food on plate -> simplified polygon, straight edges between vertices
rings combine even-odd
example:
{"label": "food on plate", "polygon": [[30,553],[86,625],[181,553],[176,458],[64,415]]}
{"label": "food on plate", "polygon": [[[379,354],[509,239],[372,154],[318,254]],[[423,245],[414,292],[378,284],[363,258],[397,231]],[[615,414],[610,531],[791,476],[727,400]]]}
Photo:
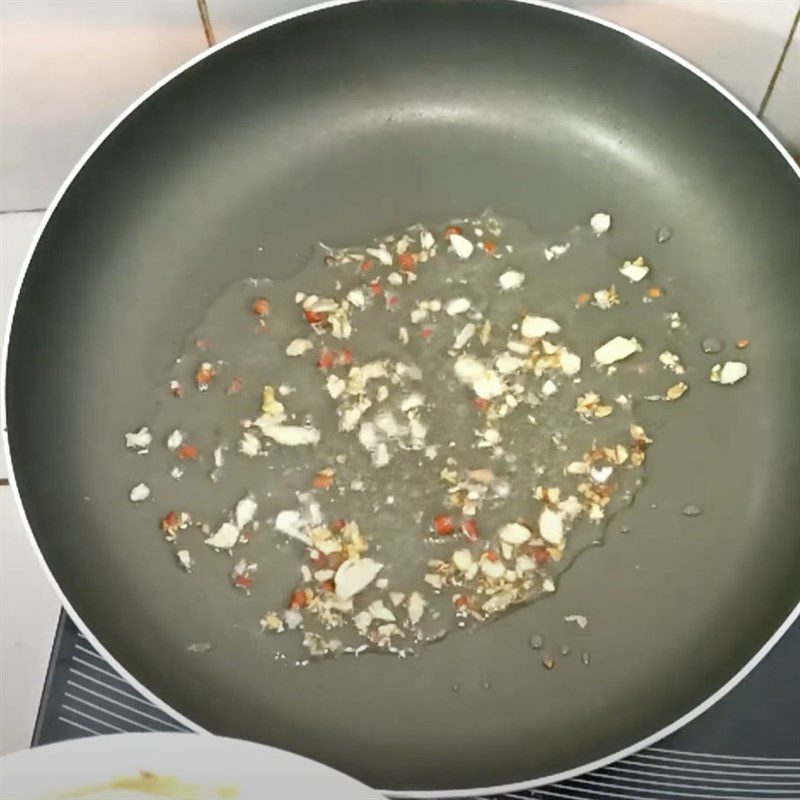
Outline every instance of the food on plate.
{"label": "food on plate", "polygon": [[138,775],[121,776],[106,782],[86,786],[56,795],[54,799],[63,800],[138,800],[148,798],[152,800],[235,800],[241,796],[236,786],[229,786],[212,788],[185,782],[173,776],[156,774],[152,772],[142,771]]}

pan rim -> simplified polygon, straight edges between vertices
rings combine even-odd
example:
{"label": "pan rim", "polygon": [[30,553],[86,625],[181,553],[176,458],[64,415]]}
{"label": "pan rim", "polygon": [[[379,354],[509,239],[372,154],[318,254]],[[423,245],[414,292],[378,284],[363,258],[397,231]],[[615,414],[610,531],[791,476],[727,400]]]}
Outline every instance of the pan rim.
{"label": "pan rim", "polygon": [[[7,325],[0,354],[0,421],[2,425],[2,442],[8,454],[8,480],[27,539],[43,571],[63,607],[91,644],[121,676],[158,708],[195,733],[206,734],[210,732],[173,708],[130,674],[93,633],[73,607],[44,558],[25,511],[15,474],[9,443],[7,408],[7,371],[12,329],[22,286],[43,232],[75,178],[95,153],[121,124],[153,95],[190,68],[225,48],[254,34],[293,19],[331,8],[365,2],[369,0],[326,0],[259,23],[216,45],[207,48],[166,75],[124,109],[100,134],[75,165],[57,191],[44,214],[29,248],[12,294]],[[567,780],[606,766],[636,753],[675,732],[702,714],[735,688],[761,661],[800,616],[800,601],[759,649],[731,678],[697,706],[661,729],[627,747],[595,760],[558,773],[514,783],[477,788],[445,790],[405,790],[377,789],[380,793],[397,798],[460,798],[509,793]],[[742,113],[766,138],[786,161],[800,180],[800,167],[770,129],[725,87],[698,67],[670,49],[625,27],[588,13],[545,0],[505,0],[515,3],[548,9],[590,22],[624,35],[676,63],[703,81]]]}

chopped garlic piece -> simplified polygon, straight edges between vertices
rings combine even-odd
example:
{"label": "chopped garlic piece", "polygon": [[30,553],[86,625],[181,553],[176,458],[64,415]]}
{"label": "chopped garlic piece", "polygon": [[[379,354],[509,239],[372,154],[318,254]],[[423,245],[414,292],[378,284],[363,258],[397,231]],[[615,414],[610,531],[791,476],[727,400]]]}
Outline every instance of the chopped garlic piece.
{"label": "chopped garlic piece", "polygon": [[664,351],[659,354],[659,360],[662,365],[676,374],[683,374],[685,371],[684,367],[681,365],[679,357],[676,354],[669,351]]}
{"label": "chopped garlic piece", "polygon": [[561,543],[563,539],[563,524],[561,516],[551,509],[545,508],[540,515],[539,520],[539,531],[542,537],[548,542],[552,544],[557,545]]}
{"label": "chopped garlic piece", "polygon": [[375,258],[384,266],[391,266],[393,261],[392,255],[384,245],[377,248],[367,248],[366,252]]}
{"label": "chopped garlic piece", "polygon": [[258,507],[257,503],[251,495],[247,495],[238,502],[235,511],[235,521],[236,527],[240,530],[253,520],[254,515]]}
{"label": "chopped garlic piece", "polygon": [[395,592],[389,592],[389,597],[391,602],[394,607],[398,607],[405,599],[405,594],[401,592]]}
{"label": "chopped garlic piece", "polygon": [[519,271],[513,270],[508,270],[499,276],[499,286],[502,291],[512,291],[521,288],[525,279],[525,275]]}
{"label": "chopped garlic piece", "polygon": [[265,423],[260,425],[263,434],[267,437],[272,439],[279,444],[291,446],[317,445],[320,440],[320,431],[314,427],[290,426],[269,423]]}
{"label": "chopped garlic piece", "polygon": [[577,374],[580,370],[582,361],[580,357],[566,350],[562,350],[559,354],[559,362],[562,370],[566,375],[571,376]]}
{"label": "chopped garlic piece", "polygon": [[392,622],[396,621],[396,617],[392,612],[385,604],[382,600],[377,600],[368,605],[368,610],[373,619],[380,620],[386,622]]}
{"label": "chopped garlic piece", "polygon": [[335,592],[338,599],[346,600],[351,598],[369,585],[377,576],[384,565],[369,558],[361,558],[355,559],[351,558],[343,562],[337,570],[335,580]]}
{"label": "chopped garlic piece", "polygon": [[356,288],[347,293],[347,300],[355,307],[361,309],[366,305],[366,296],[360,288]]}
{"label": "chopped garlic piece", "polygon": [[474,250],[474,244],[463,236],[456,233],[450,235],[449,240],[451,247],[459,259],[464,260],[468,259],[472,254]]}
{"label": "chopped garlic piece", "polygon": [[126,448],[134,450],[141,454],[146,454],[152,441],[152,435],[147,427],[142,427],[139,431],[125,434]]}
{"label": "chopped garlic piece", "polygon": [[562,244],[554,244],[544,250],[545,257],[547,261],[551,261],[557,259],[566,254],[570,247],[570,243],[566,243]]}
{"label": "chopped garlic piece", "polygon": [[225,521],[213,535],[205,539],[205,544],[220,550],[229,550],[237,543],[240,535],[239,529],[233,524]]}
{"label": "chopped garlic piece", "polygon": [[140,502],[146,499],[150,496],[150,489],[145,483],[139,483],[132,488],[130,492],[130,500],[133,502]]}
{"label": "chopped garlic piece", "polygon": [[613,473],[613,467],[609,466],[603,467],[595,467],[591,468],[590,473],[592,479],[595,483],[600,484],[606,483]]}
{"label": "chopped garlic piece", "polygon": [[484,558],[480,563],[480,569],[482,573],[488,577],[497,579],[504,577],[506,570],[504,564],[499,561],[492,561]]}
{"label": "chopped garlic piece", "polygon": [[569,463],[564,471],[568,474],[575,475],[588,474],[590,469],[589,465],[582,461],[578,461]]}
{"label": "chopped garlic piece", "polygon": [[279,512],[274,523],[275,528],[280,532],[290,537],[298,540],[306,544],[310,544],[310,539],[308,535],[305,531],[307,524],[300,511],[293,509],[290,509]]}
{"label": "chopped garlic piece", "polygon": [[602,212],[597,212],[590,218],[590,226],[595,235],[599,236],[607,232],[611,228],[612,218],[608,213]]}
{"label": "chopped garlic piece", "polygon": [[619,304],[620,302],[615,286],[612,285],[609,289],[601,289],[594,292],[593,297],[593,303],[602,310],[608,310],[614,306]]}
{"label": "chopped garlic piece", "polygon": [[486,368],[481,362],[474,358],[464,355],[457,359],[454,366],[456,376],[459,381],[472,387],[478,396],[487,400],[500,395],[504,392],[504,386],[497,373]]}
{"label": "chopped garlic piece", "polygon": [[405,413],[414,409],[422,407],[425,403],[425,399],[423,395],[417,392],[413,392],[402,399],[400,406],[400,410]]}
{"label": "chopped garlic piece", "polygon": [[689,388],[687,384],[683,382],[680,382],[669,387],[666,393],[667,400],[672,401],[678,399],[684,395]]}
{"label": "chopped garlic piece", "polygon": [[625,261],[618,271],[632,282],[638,282],[645,278],[649,272],[649,267],[642,256],[638,256],[634,261]]}
{"label": "chopped garlic piece", "polygon": [[176,555],[177,559],[181,567],[188,573],[190,573],[194,563],[187,549],[177,550]]}
{"label": "chopped garlic piece", "polygon": [[408,599],[407,610],[409,621],[413,626],[420,621],[427,603],[422,595],[418,592],[412,592]]}
{"label": "chopped garlic piece", "polygon": [[496,372],[487,369],[482,377],[474,382],[472,387],[478,397],[489,400],[502,394],[505,390],[504,384]]}
{"label": "chopped garlic piece", "polygon": [[620,336],[616,336],[594,351],[594,355],[595,361],[601,365],[608,365],[627,358],[637,352],[643,349],[635,337],[627,338]]}
{"label": "chopped garlic piece", "polygon": [[313,349],[313,344],[309,339],[296,338],[290,342],[286,349],[286,353],[288,356],[295,357],[299,356],[312,349]]}
{"label": "chopped garlic piece", "polygon": [[748,366],[742,362],[736,362],[728,361],[723,365],[717,364],[713,366],[710,375],[710,380],[724,385],[732,385],[743,379],[748,373]]}
{"label": "chopped garlic piece", "polygon": [[476,326],[472,323],[467,323],[456,335],[452,348],[458,350],[463,348],[470,340],[476,332]]}
{"label": "chopped garlic piece", "polygon": [[543,396],[548,397],[554,395],[558,390],[558,386],[552,380],[548,379],[543,383],[541,391]]}
{"label": "chopped garlic piece", "polygon": [[504,542],[511,545],[518,545],[527,542],[532,536],[531,531],[526,527],[518,523],[510,523],[501,527],[498,532],[499,538]]}
{"label": "chopped garlic piece", "polygon": [[173,451],[178,449],[183,442],[183,434],[180,430],[176,429],[169,436],[166,441],[167,446],[169,450]]}
{"label": "chopped garlic piece", "polygon": [[495,365],[498,372],[503,375],[508,375],[519,370],[525,365],[525,361],[522,359],[506,353],[502,353],[496,360]]}
{"label": "chopped garlic piece", "polygon": [[335,375],[329,375],[326,380],[326,387],[331,398],[336,399],[345,391],[347,383],[344,379]]}
{"label": "chopped garlic piece", "polygon": [[448,301],[445,307],[446,313],[450,316],[456,316],[465,312],[468,311],[471,306],[469,299],[462,297],[460,298],[456,298]]}
{"label": "chopped garlic piece", "polygon": [[472,567],[473,563],[472,555],[468,549],[461,549],[454,551],[452,557],[452,561],[455,568],[462,572],[467,572]]}
{"label": "chopped garlic piece", "polygon": [[537,338],[541,338],[549,334],[558,333],[561,329],[559,324],[553,320],[549,318],[530,315],[526,315],[522,320],[520,332],[523,337],[528,339]]}
{"label": "chopped garlic piece", "polygon": [[244,432],[241,439],[239,441],[239,451],[244,455],[251,458],[257,456],[260,450],[260,444],[258,438],[253,434],[249,432]]}

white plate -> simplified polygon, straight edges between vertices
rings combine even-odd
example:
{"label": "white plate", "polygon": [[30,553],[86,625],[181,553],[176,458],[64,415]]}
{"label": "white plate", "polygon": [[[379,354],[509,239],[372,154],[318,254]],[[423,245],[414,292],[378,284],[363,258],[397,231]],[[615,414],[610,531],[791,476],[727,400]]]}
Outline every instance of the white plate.
{"label": "white plate", "polygon": [[[86,800],[157,800],[162,797],[178,800],[358,800],[380,800],[382,796],[355,780],[311,760],[276,749],[243,741],[207,735],[156,733],[137,733],[92,737],[44,746],[8,755],[0,759],[0,799],[5,800],[43,800],[69,796]],[[139,778],[141,771],[165,777],[172,793],[145,793],[136,788],[110,788],[109,784],[127,778]],[[90,792],[92,785],[104,787],[95,793]]]}

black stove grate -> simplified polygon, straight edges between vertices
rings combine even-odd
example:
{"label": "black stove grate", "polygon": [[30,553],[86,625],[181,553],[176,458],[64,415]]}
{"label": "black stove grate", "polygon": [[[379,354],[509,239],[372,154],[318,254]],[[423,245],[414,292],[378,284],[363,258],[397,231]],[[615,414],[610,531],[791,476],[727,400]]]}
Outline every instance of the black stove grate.
{"label": "black stove grate", "polygon": [[[654,746],[597,771],[546,787],[498,796],[491,800],[548,800],[555,797],[570,800],[607,800],[613,798],[656,800],[800,800],[800,623],[794,625],[762,662],[740,685],[696,720]],[[187,730],[143,697],[100,656],[64,612],[59,623],[33,740],[34,746],[83,736],[144,731],[183,731]]]}

